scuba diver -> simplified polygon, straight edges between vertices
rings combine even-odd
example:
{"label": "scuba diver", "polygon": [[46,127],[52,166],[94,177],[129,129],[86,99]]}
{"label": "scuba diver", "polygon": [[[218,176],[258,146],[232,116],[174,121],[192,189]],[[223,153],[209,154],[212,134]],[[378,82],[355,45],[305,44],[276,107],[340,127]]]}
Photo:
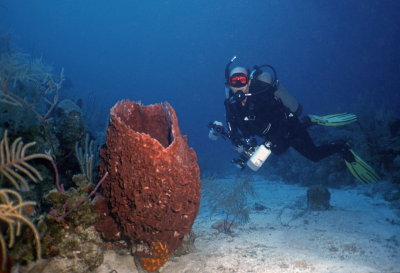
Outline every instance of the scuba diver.
{"label": "scuba diver", "polygon": [[[225,87],[226,97],[225,102],[227,130],[220,121],[209,122],[209,138],[215,140],[220,136],[231,141],[241,155],[238,159],[233,160],[236,166],[242,169],[246,167],[256,171],[262,166],[271,153],[281,155],[291,146],[309,160],[316,162],[333,154],[340,153],[344,159],[347,166],[354,177],[365,183],[374,183],[380,180],[379,175],[351,149],[347,141],[337,141],[322,145],[316,146],[306,129],[313,124],[318,124],[328,126],[338,126],[348,124],[357,120],[356,115],[345,113],[328,115],[324,116],[308,115],[300,121],[299,117],[302,112],[302,108],[295,98],[289,94],[283,86],[279,84],[275,69],[271,65],[254,66],[253,70],[238,66],[230,68],[236,57],[235,55],[227,64],[225,70]],[[272,73],[268,73],[262,69],[268,68]]]}

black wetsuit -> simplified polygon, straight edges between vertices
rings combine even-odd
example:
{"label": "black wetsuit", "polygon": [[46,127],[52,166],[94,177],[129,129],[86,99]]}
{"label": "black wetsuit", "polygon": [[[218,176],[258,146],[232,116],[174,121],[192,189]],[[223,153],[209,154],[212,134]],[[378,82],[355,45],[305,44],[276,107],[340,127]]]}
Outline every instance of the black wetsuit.
{"label": "black wetsuit", "polygon": [[243,139],[247,139],[256,136],[261,137],[272,144],[271,149],[274,154],[283,154],[290,146],[297,150],[302,155],[312,161],[318,161],[335,153],[342,152],[348,149],[345,143],[330,143],[325,145],[317,146],[314,144],[304,124],[299,121],[298,117],[294,114],[278,99],[273,95],[274,91],[270,85],[261,81],[253,80],[249,91],[252,95],[247,97],[247,101],[244,106],[230,98],[225,100],[226,115],[228,124],[229,137],[234,145],[238,146],[243,144]]}

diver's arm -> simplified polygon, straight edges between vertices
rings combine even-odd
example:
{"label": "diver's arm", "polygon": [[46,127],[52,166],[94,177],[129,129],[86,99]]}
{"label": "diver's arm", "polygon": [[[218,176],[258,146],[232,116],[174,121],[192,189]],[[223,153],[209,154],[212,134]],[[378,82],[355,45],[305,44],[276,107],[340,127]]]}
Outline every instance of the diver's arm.
{"label": "diver's arm", "polygon": [[227,134],[227,138],[231,140],[232,144],[235,146],[239,146],[242,144],[241,141],[241,136],[239,130],[235,121],[233,113],[231,111],[231,105],[232,105],[229,101],[229,99],[225,99],[224,104],[226,113],[226,117],[227,131],[226,129]]}

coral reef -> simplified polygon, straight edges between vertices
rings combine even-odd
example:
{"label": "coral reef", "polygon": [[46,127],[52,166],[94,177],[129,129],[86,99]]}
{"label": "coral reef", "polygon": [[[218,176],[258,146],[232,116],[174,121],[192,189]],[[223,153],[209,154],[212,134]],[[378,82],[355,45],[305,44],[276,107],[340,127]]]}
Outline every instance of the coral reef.
{"label": "coral reef", "polygon": [[[43,62],[42,58],[38,58],[14,49],[10,44],[10,37],[0,37],[0,127],[4,128],[9,130],[10,135],[15,135],[22,136],[30,141],[34,140],[46,150],[51,150],[53,155],[58,157],[59,153],[58,149],[65,149],[66,144],[73,148],[76,141],[86,133],[86,124],[83,123],[82,101],[75,102],[69,99],[64,99],[60,101],[62,91],[71,87],[70,81],[67,77],[66,79],[63,68],[58,75],[53,72],[53,68]],[[98,108],[98,104],[92,106]],[[61,141],[61,145],[57,142]],[[93,98],[87,98],[93,100]]]}
{"label": "coral reef", "polygon": [[5,240],[5,236],[9,237],[8,238],[8,247],[11,248],[15,245],[15,237],[22,235],[21,234],[21,225],[24,224],[28,226],[34,234],[34,238],[36,246],[36,256],[39,260],[41,257],[41,245],[38,231],[31,221],[27,217],[23,215],[23,210],[28,207],[36,205],[36,202],[24,201],[18,192],[8,189],[0,189],[0,220],[7,224],[7,235],[0,234],[1,257],[3,257],[1,267],[1,269],[6,269],[6,260],[5,258],[7,253]]}
{"label": "coral reef", "polygon": [[[24,208],[28,212],[33,210],[32,207],[36,205],[36,202],[24,201],[18,192],[13,190],[4,188],[4,180],[0,192],[0,220],[6,224],[8,228],[2,229],[0,236],[0,241],[2,262],[1,269],[6,269],[7,251],[5,242],[7,237],[8,241],[8,247],[12,248],[16,243],[15,237],[21,235],[21,225],[24,224],[28,226],[33,233],[36,246],[36,258],[41,259],[41,245],[38,231],[34,225],[28,217],[24,215]],[[4,175],[12,186],[18,190],[22,188],[29,191],[29,185],[24,175],[34,182],[37,182],[43,179],[39,171],[32,166],[26,162],[34,159],[46,159],[52,161],[50,156],[43,154],[34,154],[26,155],[27,149],[36,144],[32,142],[24,145],[20,138],[15,139],[9,147],[7,132],[6,129],[0,144],[0,173]],[[6,234],[2,234],[5,229]],[[13,259],[17,258],[13,254]]]}
{"label": "coral reef", "polygon": [[80,108],[72,101],[67,99],[59,101],[60,95],[65,79],[63,68],[58,76],[52,73],[52,68],[44,64],[41,59],[34,58],[29,55],[14,51],[8,46],[1,47],[0,56],[0,128],[7,129],[10,135],[22,137],[28,141],[35,141],[39,152],[50,152],[60,168],[61,180],[65,177],[68,183],[74,170],[79,169],[78,163],[73,160],[67,160],[73,156],[75,143],[81,140],[86,133],[86,128]]}
{"label": "coral reef", "polygon": [[[36,227],[24,213],[31,211],[36,203],[24,201],[18,192],[8,189],[0,188],[0,220],[7,225],[0,236],[0,240],[2,263],[2,268],[5,268],[7,260],[7,253],[5,245],[6,238],[11,249],[8,254],[16,264],[36,258],[31,254],[35,250],[37,258],[41,258],[43,249],[43,257],[52,259],[48,266],[57,264],[63,259],[75,261],[69,266],[69,270],[74,268],[75,272],[84,272],[94,269],[102,263],[104,244],[93,226],[97,217],[93,210],[93,205],[88,201],[98,187],[93,190],[93,184],[88,182],[86,174],[73,176],[73,180],[77,187],[70,187],[67,192],[60,186],[48,193],[44,200],[54,205],[49,214],[39,216],[39,222]],[[36,182],[43,179],[39,171],[27,162],[36,159],[46,159],[54,163],[51,157],[45,154],[27,154],[27,150],[36,143],[32,142],[24,145],[20,137],[13,141],[10,146],[6,130],[0,146],[0,172],[8,179],[1,184],[8,184],[17,189],[30,189],[27,179]],[[21,224],[27,225],[32,231],[33,236],[26,232],[21,236]],[[39,237],[39,231],[43,236],[41,240]],[[33,266],[40,267],[42,263]],[[58,266],[65,265],[65,261]],[[21,237],[16,241],[16,236]],[[31,244],[35,242],[35,248]],[[4,230],[8,233],[3,234]]]}
{"label": "coral reef", "polygon": [[103,263],[105,247],[99,235],[91,225],[91,227],[77,226],[75,227],[63,225],[57,227],[53,225],[51,229],[52,236],[44,236],[43,241],[44,259],[35,263],[28,264],[27,266],[20,267],[20,272],[32,272],[51,273],[55,272],[66,273],[71,273],[92,272]]}
{"label": "coral reef", "polygon": [[[52,208],[49,214],[42,216],[39,221],[38,226],[39,230],[43,234],[42,238],[43,254],[44,258],[50,259],[46,263],[46,272],[52,272],[49,268],[58,268],[60,272],[65,272],[67,267],[69,272],[88,272],[96,268],[102,263],[104,256],[105,245],[97,231],[95,230],[94,225],[98,216],[93,209],[93,204],[89,202],[91,195],[96,190],[93,190],[93,184],[88,181],[85,174],[73,175],[73,180],[76,187],[72,187],[63,193],[56,190],[52,190],[44,197],[46,201],[52,204]],[[33,265],[38,268],[42,266],[41,263]]]}
{"label": "coral reef", "polygon": [[[11,51],[0,52],[0,103],[13,106],[15,108],[6,108],[3,112],[5,119],[3,122],[3,127],[7,122],[8,126],[12,119],[14,122],[25,122],[21,117],[21,113],[31,120],[30,116],[34,116],[41,126],[45,125],[58,102],[60,89],[65,78],[63,70],[61,72],[58,80],[52,75],[51,68],[43,64],[42,59],[32,59],[29,55],[20,53],[15,53]],[[10,128],[28,131],[31,128],[22,128],[15,125]],[[30,123],[25,123],[25,126],[29,126]],[[20,111],[21,106],[25,111]]]}
{"label": "coral reef", "polygon": [[198,212],[200,197],[200,174],[195,152],[187,144],[187,138],[181,135],[178,125],[178,121],[175,111],[168,103],[146,106],[130,101],[120,101],[111,110],[111,118],[107,131],[106,145],[101,151],[102,163],[100,167],[100,173],[109,172],[109,176],[102,186],[103,199],[97,202],[96,206],[101,218],[96,226],[105,239],[112,240],[126,239],[136,246],[135,254],[139,259],[143,268],[151,272],[163,264],[171,253],[180,246],[185,235],[189,233]]}
{"label": "coral reef", "polygon": [[37,143],[33,142],[24,145],[21,138],[17,138],[11,145],[9,148],[8,141],[7,130],[5,130],[4,135],[1,141],[0,146],[0,158],[1,162],[0,169],[0,173],[7,177],[9,181],[17,190],[21,189],[19,183],[24,187],[22,188],[29,190],[29,186],[24,175],[34,182],[38,182],[38,180],[43,180],[40,172],[30,165],[27,161],[40,158],[45,159],[51,161],[53,160],[49,155],[43,154],[37,154],[25,155],[28,148],[33,146]]}
{"label": "coral reef", "polygon": [[84,147],[80,147],[79,142],[76,142],[75,147],[75,154],[80,166],[81,173],[85,175],[88,181],[91,183],[93,182],[93,168],[96,154],[94,148],[94,144],[93,140],[89,140],[89,134],[86,134]]}
{"label": "coral reef", "polygon": [[76,103],[69,99],[64,99],[58,103],[55,109],[55,133],[60,144],[61,156],[64,156],[74,149],[76,142],[80,141],[85,134],[85,123],[83,119],[82,111]]}
{"label": "coral reef", "polygon": [[[0,130],[6,129],[0,147],[0,181],[1,185],[0,204],[2,216],[1,221],[1,242],[8,243],[9,249],[3,247],[0,259],[2,264],[7,263],[8,273],[12,262],[16,268],[21,268],[29,261],[42,256],[46,259],[29,265],[40,272],[88,272],[101,264],[105,247],[93,225],[98,217],[93,210],[92,199],[103,179],[95,186],[93,182],[98,154],[94,150],[98,147],[92,144],[94,140],[89,137],[80,104],[68,99],[59,100],[65,78],[63,69],[58,77],[53,74],[51,67],[47,66],[39,59],[14,51],[7,42],[6,46],[0,45]],[[29,185],[29,181],[37,182],[42,181],[34,186]],[[15,138],[15,142],[9,143],[8,136]],[[56,180],[55,185],[51,165],[54,169]],[[5,189],[5,187],[15,188],[18,192]],[[24,145],[22,139],[27,140],[28,144]],[[39,246],[42,253],[36,252]],[[75,176],[80,170],[83,174]],[[23,200],[38,201],[34,203]],[[30,164],[34,159],[35,165]],[[39,233],[42,237],[39,241]]]}

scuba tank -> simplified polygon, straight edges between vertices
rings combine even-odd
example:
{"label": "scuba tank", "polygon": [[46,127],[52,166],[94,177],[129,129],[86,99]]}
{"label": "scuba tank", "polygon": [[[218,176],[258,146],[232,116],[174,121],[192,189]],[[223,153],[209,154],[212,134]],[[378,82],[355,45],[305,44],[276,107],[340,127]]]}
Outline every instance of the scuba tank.
{"label": "scuba tank", "polygon": [[273,86],[275,85],[277,88],[275,89],[274,96],[280,100],[284,106],[285,106],[293,113],[298,116],[301,114],[301,107],[297,100],[281,85],[279,85],[279,81],[275,78],[276,76],[271,77],[271,75],[264,71],[262,71],[256,79],[260,81],[265,82],[269,84],[272,82]]}

